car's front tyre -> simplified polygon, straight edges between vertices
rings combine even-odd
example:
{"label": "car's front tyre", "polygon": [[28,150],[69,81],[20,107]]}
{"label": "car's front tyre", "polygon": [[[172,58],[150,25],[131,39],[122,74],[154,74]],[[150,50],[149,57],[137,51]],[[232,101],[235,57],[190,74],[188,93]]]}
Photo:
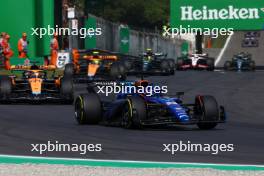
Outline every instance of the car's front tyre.
{"label": "car's front tyre", "polygon": [[213,96],[197,96],[195,100],[195,115],[199,117],[200,117],[199,121],[197,125],[200,129],[205,130],[209,130],[214,128],[217,126],[217,122],[219,119],[219,108],[218,104],[216,100]]}
{"label": "car's front tyre", "polygon": [[79,125],[87,124],[98,124],[101,120],[102,116],[102,112],[101,103],[100,99],[97,94],[93,93],[88,93],[90,94],[83,94],[78,96],[75,102],[75,117]]}
{"label": "car's front tyre", "polygon": [[138,96],[133,96],[127,99],[126,108],[123,109],[126,111],[124,111],[122,119],[123,119],[123,127],[127,128],[131,128],[142,129],[143,127],[141,122],[147,118],[147,110],[146,103],[144,99]]}
{"label": "car's front tyre", "polygon": [[67,104],[72,104],[74,100],[74,91],[72,78],[67,76],[68,77],[64,77],[61,79],[60,88],[60,93],[61,95],[64,99],[64,103]]}
{"label": "car's front tyre", "polygon": [[0,79],[0,94],[1,98],[6,99],[7,99],[10,94],[11,94],[12,90],[12,84],[11,79],[7,76],[2,76]]}

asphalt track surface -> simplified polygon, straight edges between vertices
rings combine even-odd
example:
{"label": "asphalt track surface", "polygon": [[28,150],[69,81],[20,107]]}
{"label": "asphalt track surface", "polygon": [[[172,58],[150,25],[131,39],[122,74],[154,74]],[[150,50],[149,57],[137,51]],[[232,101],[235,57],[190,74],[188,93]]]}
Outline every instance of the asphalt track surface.
{"label": "asphalt track surface", "polygon": [[[184,99],[187,102],[193,102],[195,95],[199,94],[210,95],[214,95],[220,104],[226,107],[228,118],[228,123],[219,125],[215,130],[207,131],[201,131],[196,126],[161,128],[156,128],[141,130],[128,130],[119,128],[100,126],[78,126],[74,118],[74,113],[73,106],[57,105],[0,105],[0,154],[39,156],[37,152],[31,152],[31,144],[40,143],[46,143],[49,141],[72,144],[77,143],[93,144],[98,143],[102,144],[103,152],[90,152],[85,155],[81,155],[77,152],[52,152],[40,156],[64,157],[99,159],[130,160],[182,162],[228,163],[243,164],[264,164],[264,80],[264,72],[223,72],[189,71],[187,72],[176,72],[175,76],[165,77],[149,77],[148,79],[164,85],[168,85],[170,93],[181,91],[186,91]],[[193,143],[201,143],[234,144],[235,148],[235,152],[221,152],[216,156],[206,152],[179,152],[173,155],[167,152],[162,152],[163,148],[163,144],[172,144],[177,143],[180,141],[190,141]],[[75,85],[76,94],[85,92],[85,86],[79,85]]]}

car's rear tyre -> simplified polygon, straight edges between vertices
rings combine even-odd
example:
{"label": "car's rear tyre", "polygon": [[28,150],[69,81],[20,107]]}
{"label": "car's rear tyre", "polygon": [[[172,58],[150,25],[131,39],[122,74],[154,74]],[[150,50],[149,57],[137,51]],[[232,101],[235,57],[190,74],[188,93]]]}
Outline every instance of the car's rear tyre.
{"label": "car's rear tyre", "polygon": [[200,117],[199,122],[197,125],[200,129],[205,130],[207,130],[215,128],[217,126],[217,122],[219,119],[219,111],[218,104],[216,100],[213,96],[197,96],[195,100],[195,114]]}
{"label": "car's rear tyre", "polygon": [[132,68],[132,62],[128,60],[124,60],[123,63],[124,66],[127,71],[131,70]]}
{"label": "car's rear tyre", "polygon": [[170,70],[169,61],[167,60],[162,60],[161,63],[161,70],[163,75],[169,75],[170,74]]}
{"label": "car's rear tyre", "polygon": [[206,61],[207,66],[208,64],[208,69],[206,70],[210,71],[213,71],[215,68],[215,60],[212,58],[208,58]]}
{"label": "car's rear tyre", "polygon": [[[147,119],[147,109],[146,104],[143,98],[136,96],[134,96],[127,99],[127,104],[129,107],[129,112],[128,112],[130,115],[131,116],[129,122],[128,120],[128,124],[125,126],[123,127],[128,128],[133,128],[142,129],[143,127],[141,121]],[[135,112],[132,111],[135,110]]]}
{"label": "car's rear tyre", "polygon": [[101,103],[100,99],[97,94],[93,93],[88,93],[90,94],[83,94],[78,96],[75,102],[75,117],[78,123],[78,124],[82,125],[85,124],[98,124],[101,120],[102,116],[102,112]]}
{"label": "car's rear tyre", "polygon": [[12,90],[12,84],[11,79],[7,76],[2,76],[0,79],[0,94],[1,96],[6,98],[11,94]]}
{"label": "car's rear tyre", "polygon": [[112,79],[121,80],[126,80],[126,71],[125,67],[122,63],[118,62],[114,62],[116,63],[113,63],[110,69],[110,75]]}
{"label": "car's rear tyre", "polygon": [[177,59],[177,68],[176,66],[177,70],[183,70],[182,67],[184,63],[184,60],[182,59]]}
{"label": "car's rear tyre", "polygon": [[73,63],[69,63],[65,65],[64,74],[64,76],[73,76],[74,74],[74,64]]}
{"label": "car's rear tyre", "polygon": [[250,61],[249,64],[249,69],[253,71],[256,69],[256,65],[254,61]]}
{"label": "car's rear tyre", "polygon": [[170,69],[170,74],[173,75],[175,74],[175,63],[174,59],[168,59],[168,61]]}
{"label": "car's rear tyre", "polygon": [[61,80],[61,84],[60,89],[61,96],[63,96],[65,100],[64,103],[68,104],[72,104],[74,100],[74,96],[73,83],[72,78],[68,76],[65,77],[64,76]]}
{"label": "car's rear tyre", "polygon": [[232,70],[231,69],[231,65],[233,64],[229,61],[226,61],[224,65],[224,69],[228,71]]}

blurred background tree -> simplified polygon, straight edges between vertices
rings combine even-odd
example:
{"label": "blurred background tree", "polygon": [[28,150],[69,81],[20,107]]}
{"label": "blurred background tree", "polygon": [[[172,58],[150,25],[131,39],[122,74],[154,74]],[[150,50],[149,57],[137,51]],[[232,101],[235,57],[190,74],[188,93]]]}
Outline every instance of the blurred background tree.
{"label": "blurred background tree", "polygon": [[84,10],[85,8],[86,13],[90,13],[103,18],[114,22],[118,22],[126,24],[138,28],[146,28],[153,29],[156,27],[160,29],[163,25],[168,23],[169,19],[169,4],[170,0],[113,0],[75,0],[76,4],[80,4],[84,5]]}

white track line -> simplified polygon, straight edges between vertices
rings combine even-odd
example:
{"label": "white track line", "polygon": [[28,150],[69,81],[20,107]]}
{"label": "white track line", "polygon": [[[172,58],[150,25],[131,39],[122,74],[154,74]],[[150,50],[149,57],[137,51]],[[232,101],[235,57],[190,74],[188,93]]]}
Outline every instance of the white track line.
{"label": "white track line", "polygon": [[223,55],[227,48],[230,42],[233,35],[229,35],[226,41],[224,46],[218,56],[215,62],[215,66],[217,66],[221,60],[223,56]]}
{"label": "white track line", "polygon": [[197,163],[179,162],[161,162],[143,161],[124,160],[112,160],[88,159],[74,158],[70,158],[52,157],[40,157],[26,156],[8,155],[0,155],[0,157],[18,158],[21,159],[34,159],[51,160],[55,160],[74,161],[81,161],[104,162],[109,162],[116,163],[120,162],[125,163],[129,163],[148,164],[160,164],[179,165],[189,165],[208,166],[223,166],[244,167],[259,167],[264,168],[264,165],[255,165],[237,164],[225,164],[207,163]]}

